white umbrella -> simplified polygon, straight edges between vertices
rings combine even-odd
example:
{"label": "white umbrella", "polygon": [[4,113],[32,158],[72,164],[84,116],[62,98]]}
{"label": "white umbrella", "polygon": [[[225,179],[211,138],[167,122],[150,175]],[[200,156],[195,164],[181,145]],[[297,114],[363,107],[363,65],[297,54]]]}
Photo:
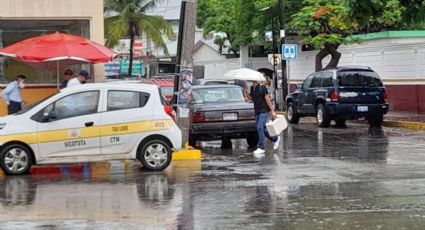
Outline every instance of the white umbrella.
{"label": "white umbrella", "polygon": [[265,81],[265,79],[262,73],[259,72],[251,69],[245,68],[239,68],[241,69],[237,69],[231,70],[229,71],[224,74],[224,78],[227,80],[237,80],[256,81]]}

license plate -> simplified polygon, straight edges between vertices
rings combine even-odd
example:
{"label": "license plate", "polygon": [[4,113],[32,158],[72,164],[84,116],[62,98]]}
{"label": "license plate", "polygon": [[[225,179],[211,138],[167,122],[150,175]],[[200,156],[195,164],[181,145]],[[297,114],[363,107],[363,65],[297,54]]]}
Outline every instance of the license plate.
{"label": "license plate", "polygon": [[227,121],[231,121],[238,120],[238,114],[236,113],[224,113],[223,116],[223,120]]}
{"label": "license plate", "polygon": [[358,112],[368,112],[368,106],[358,106],[357,109]]}

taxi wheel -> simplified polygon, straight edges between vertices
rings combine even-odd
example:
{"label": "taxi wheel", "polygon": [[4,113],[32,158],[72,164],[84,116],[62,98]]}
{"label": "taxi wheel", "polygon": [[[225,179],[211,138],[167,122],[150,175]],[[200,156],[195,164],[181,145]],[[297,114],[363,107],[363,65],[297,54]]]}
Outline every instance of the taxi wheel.
{"label": "taxi wheel", "polygon": [[139,158],[143,166],[146,170],[153,171],[161,171],[168,167],[170,163],[172,158],[171,149],[169,145],[165,141],[156,139],[157,140],[151,140],[143,144],[140,152]]}
{"label": "taxi wheel", "polygon": [[3,171],[8,175],[20,175],[28,173],[32,165],[32,156],[30,150],[25,146],[21,144],[12,144],[7,146],[1,151],[0,156],[0,165]]}

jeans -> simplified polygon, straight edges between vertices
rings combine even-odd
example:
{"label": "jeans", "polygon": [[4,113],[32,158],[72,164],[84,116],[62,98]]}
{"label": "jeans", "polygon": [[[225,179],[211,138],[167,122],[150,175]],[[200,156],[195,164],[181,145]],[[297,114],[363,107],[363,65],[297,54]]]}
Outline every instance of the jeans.
{"label": "jeans", "polygon": [[256,114],[256,121],[258,136],[259,140],[258,141],[258,148],[263,149],[264,151],[265,147],[264,145],[265,137],[267,137],[270,141],[275,142],[276,142],[278,138],[277,136],[270,136],[265,126],[268,118],[268,114],[269,113],[266,112],[262,113]]}

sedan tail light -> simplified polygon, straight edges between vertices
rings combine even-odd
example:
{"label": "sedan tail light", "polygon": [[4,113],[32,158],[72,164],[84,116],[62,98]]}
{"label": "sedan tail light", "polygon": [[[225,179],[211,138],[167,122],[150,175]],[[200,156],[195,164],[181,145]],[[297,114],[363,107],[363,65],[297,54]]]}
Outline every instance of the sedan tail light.
{"label": "sedan tail light", "polygon": [[195,123],[200,123],[205,122],[205,114],[202,112],[194,112],[192,116],[192,122]]}
{"label": "sedan tail light", "polygon": [[334,102],[338,102],[340,98],[339,93],[336,91],[332,91],[329,97],[330,97],[331,101]]}
{"label": "sedan tail light", "polygon": [[255,119],[255,115],[251,115],[253,116],[239,116],[239,121],[256,120]]}
{"label": "sedan tail light", "polygon": [[168,116],[169,115],[175,122],[176,120],[176,118],[175,113],[171,106],[169,105],[164,105],[164,110]]}

